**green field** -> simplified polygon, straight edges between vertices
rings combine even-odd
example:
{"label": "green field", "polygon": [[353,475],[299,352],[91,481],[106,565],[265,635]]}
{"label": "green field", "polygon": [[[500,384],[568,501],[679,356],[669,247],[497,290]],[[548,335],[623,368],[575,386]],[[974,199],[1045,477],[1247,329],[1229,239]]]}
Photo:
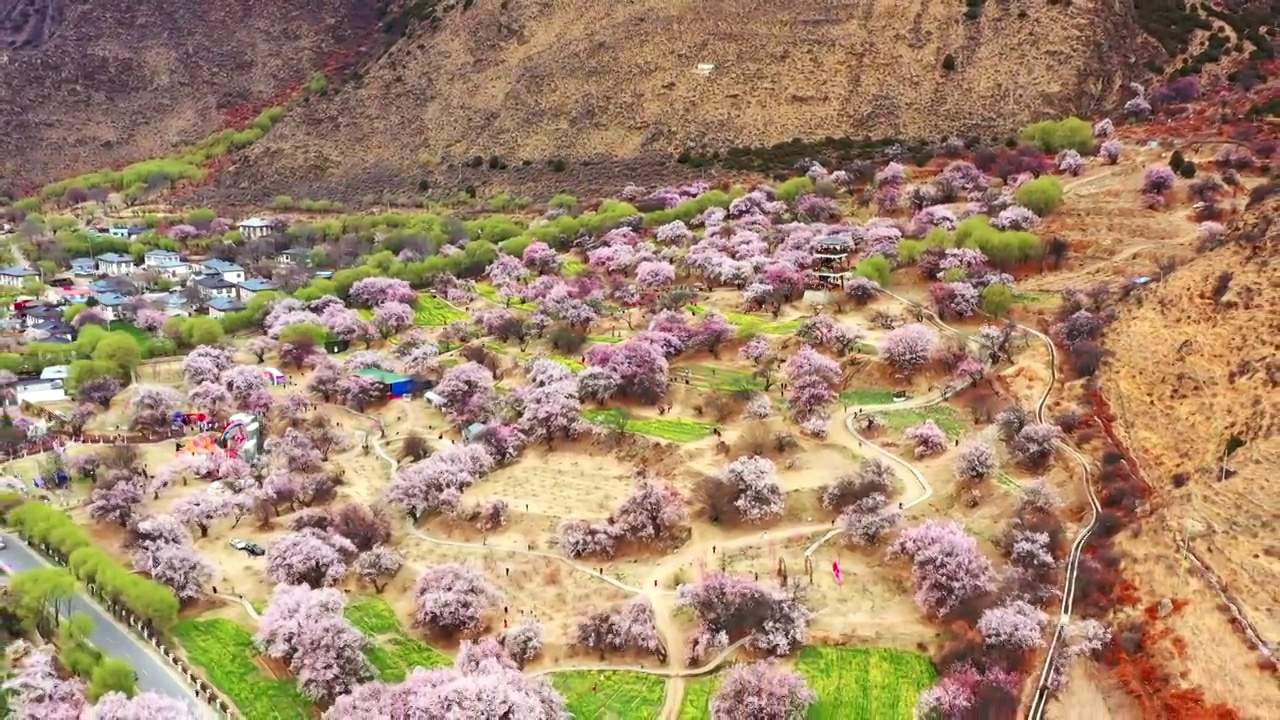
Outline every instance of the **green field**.
{"label": "green field", "polygon": [[928,419],[933,419],[938,426],[953,440],[962,437],[968,424],[959,412],[947,405],[936,405],[929,407],[882,412],[877,414],[886,424],[891,429],[902,431],[919,424]]}
{"label": "green field", "polygon": [[809,720],[912,720],[920,692],[932,685],[937,677],[931,661],[925,656],[912,652],[883,648],[857,648],[807,647],[802,650],[796,668],[819,697],[808,713]]}
{"label": "green field", "polygon": [[665,699],[665,682],[662,678],[633,672],[587,671],[571,671],[551,674],[551,679],[554,686],[565,698],[568,710],[576,720],[652,720],[657,717]]}
{"label": "green field", "polygon": [[[506,303],[501,299],[497,290],[490,283],[477,283],[476,287],[476,291],[479,296],[491,302],[501,306],[506,306]],[[521,310],[531,311],[536,309],[536,305],[532,303],[512,302],[508,307]]]}
{"label": "green field", "polygon": [[615,344],[622,343],[625,338],[621,337],[617,337],[610,335],[591,335],[587,338],[590,343]]}
{"label": "green field", "polygon": [[682,702],[679,716],[680,720],[703,720],[710,717],[710,702],[721,682],[721,675],[718,673],[710,676],[686,680],[684,696]]}
{"label": "green field", "polygon": [[893,403],[893,394],[892,390],[871,389],[848,390],[839,394],[839,399],[843,406],[856,409],[859,405],[877,405]]}
{"label": "green field", "polygon": [[435,668],[452,666],[452,659],[410,635],[403,629],[393,611],[383,598],[365,595],[349,602],[343,614],[351,624],[372,640],[372,644],[364,653],[377,671],[380,679],[390,683],[401,682],[414,667]]}
{"label": "green field", "polygon": [[[921,691],[931,686],[937,678],[931,660],[925,656],[911,652],[884,648],[809,647],[802,650],[795,667],[818,696],[808,713],[808,720],[911,720]],[[713,676],[687,681],[679,720],[707,720],[710,716],[709,704],[721,681],[722,672]]]}
{"label": "green field", "polygon": [[[737,327],[740,335],[755,335],[759,334],[780,335],[792,335],[798,330],[802,322],[801,320],[791,320],[779,321],[766,316],[733,312],[724,312],[723,314],[730,323]],[[687,307],[696,315],[700,315],[706,312],[706,307],[693,305]]]}
{"label": "green field", "polygon": [[[694,442],[712,435],[713,426],[709,424],[680,418],[625,418],[624,431],[676,442]],[[587,421],[607,427],[615,427],[624,417],[623,409],[618,408],[584,410],[582,414]]]}
{"label": "green field", "polygon": [[561,271],[561,275],[566,278],[572,278],[581,275],[588,267],[586,263],[576,259],[570,258],[565,258],[562,264]]}
{"label": "green field", "polygon": [[231,620],[216,618],[205,620],[185,620],[175,626],[172,632],[193,665],[202,669],[208,681],[229,698],[246,718],[289,720],[310,718],[312,704],[299,693],[293,678],[278,680],[269,676],[255,660],[260,655],[248,630]]}
{"label": "green field", "polygon": [[426,294],[419,294],[415,309],[415,324],[424,327],[444,326],[453,322],[467,319],[467,314],[453,307],[442,299]]}
{"label": "green field", "polygon": [[690,374],[690,385],[696,387],[716,392],[736,392],[742,390],[749,390],[759,392],[764,390],[764,381],[753,376],[753,372],[717,366],[699,364],[682,366],[672,369],[671,375],[673,384],[683,383],[683,373],[687,370]]}

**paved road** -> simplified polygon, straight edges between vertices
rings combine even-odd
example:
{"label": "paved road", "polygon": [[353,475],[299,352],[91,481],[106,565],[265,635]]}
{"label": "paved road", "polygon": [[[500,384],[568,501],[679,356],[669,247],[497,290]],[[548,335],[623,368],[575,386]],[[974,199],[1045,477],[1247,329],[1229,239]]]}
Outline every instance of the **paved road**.
{"label": "paved road", "polygon": [[[192,707],[204,709],[192,689],[154,649],[150,644],[136,637],[122,626],[102,607],[82,593],[75,593],[70,602],[72,612],[81,612],[93,619],[94,629],[89,639],[98,649],[111,656],[116,656],[129,662],[137,672],[139,690],[150,691],[188,702]],[[2,534],[6,547],[0,551],[0,565],[14,572],[53,566],[46,560],[15,537]]]}

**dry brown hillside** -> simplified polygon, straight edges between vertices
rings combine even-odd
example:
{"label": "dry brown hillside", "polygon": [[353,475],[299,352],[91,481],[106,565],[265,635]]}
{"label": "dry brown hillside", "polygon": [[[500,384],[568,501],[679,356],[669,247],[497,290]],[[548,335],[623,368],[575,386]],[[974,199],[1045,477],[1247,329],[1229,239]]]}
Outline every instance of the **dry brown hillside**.
{"label": "dry brown hillside", "polygon": [[[1280,717],[1280,696],[1273,674],[1258,670],[1259,654],[1237,620],[1233,629],[1231,601],[1265,644],[1280,640],[1280,544],[1274,528],[1280,509],[1276,471],[1280,466],[1280,295],[1280,195],[1252,206],[1230,226],[1225,246],[1200,255],[1120,308],[1118,321],[1107,331],[1106,344],[1115,358],[1106,364],[1101,378],[1126,439],[1155,490],[1158,509],[1139,537],[1118,540],[1127,555],[1126,577],[1138,585],[1146,604],[1168,598],[1188,600],[1186,609],[1170,617],[1169,623],[1187,642],[1177,658],[1167,658],[1184,671],[1187,684],[1203,687],[1209,700],[1232,704],[1249,718]],[[1221,592],[1205,577],[1200,564],[1219,577]],[[1182,538],[1191,538],[1184,556]],[[1224,453],[1237,446],[1224,463]]]}
{"label": "dry brown hillside", "polygon": [[163,156],[220,128],[225,114],[238,106],[260,104],[301,83],[328,58],[366,39],[377,22],[376,3],[365,0],[212,0],[198,3],[145,0],[0,0],[0,185],[0,195],[20,196],[29,186],[129,162]]}
{"label": "dry brown hillside", "polygon": [[[331,100],[301,108],[243,157],[223,187],[245,201],[275,194],[348,199],[375,192],[409,191],[417,178],[456,179],[443,165],[472,157],[496,155],[513,166],[509,174],[488,174],[486,184],[520,183],[519,160],[630,160],[659,155],[669,160],[682,148],[769,144],[794,138],[818,139],[826,136],[936,138],[945,135],[1006,135],[1028,121],[1118,97],[1117,65],[1133,66],[1149,42],[1131,25],[1126,3],[987,3],[978,22],[965,22],[962,3],[872,0],[799,4],[740,0],[694,3],[647,0],[610,4],[597,0],[476,0],[469,9],[444,13],[438,26],[401,42]],[[596,167],[591,172],[599,192],[607,174]],[[954,54],[955,71],[943,70],[946,55]],[[697,72],[700,62],[716,66],[707,75]],[[1112,35],[1130,38],[1118,52]]]}

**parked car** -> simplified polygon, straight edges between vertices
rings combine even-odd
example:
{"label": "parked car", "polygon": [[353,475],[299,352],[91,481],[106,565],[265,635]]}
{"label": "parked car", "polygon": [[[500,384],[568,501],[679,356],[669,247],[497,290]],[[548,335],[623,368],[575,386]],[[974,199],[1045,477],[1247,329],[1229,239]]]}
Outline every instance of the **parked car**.
{"label": "parked car", "polygon": [[237,538],[233,538],[228,542],[232,547],[253,556],[261,556],[265,554],[265,549],[260,545],[251,541],[247,541]]}

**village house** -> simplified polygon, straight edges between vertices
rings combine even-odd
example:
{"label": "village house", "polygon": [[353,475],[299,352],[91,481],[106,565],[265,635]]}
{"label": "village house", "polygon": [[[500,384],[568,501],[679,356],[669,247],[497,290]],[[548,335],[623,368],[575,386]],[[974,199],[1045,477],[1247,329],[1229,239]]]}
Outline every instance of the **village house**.
{"label": "village house", "polygon": [[233,297],[212,297],[207,303],[209,318],[220,318],[228,313],[242,311],[245,307],[240,301]]}
{"label": "village house", "polygon": [[263,237],[271,233],[273,229],[273,223],[269,220],[257,217],[251,217],[239,223],[237,227],[242,237],[247,240]]}
{"label": "village house", "polygon": [[70,264],[71,272],[77,276],[88,276],[96,274],[98,266],[96,258],[82,258],[71,259]]}
{"label": "village house", "polygon": [[14,266],[0,269],[0,285],[8,287],[20,288],[29,281],[39,279],[39,272],[34,269]]}
{"label": "village house", "polygon": [[71,343],[76,338],[76,331],[72,325],[60,320],[56,321],[45,321],[37,323],[27,330],[28,337],[33,341],[59,344]]}
{"label": "village house", "polygon": [[272,281],[258,278],[249,278],[238,284],[238,294],[239,298],[242,302],[247,303],[256,295],[261,292],[276,291],[278,286]]}
{"label": "village house", "polygon": [[20,313],[26,326],[32,327],[42,322],[53,321],[62,321],[64,317],[64,312],[63,308],[51,305],[40,304],[38,305],[29,305],[22,309]]}
{"label": "village house", "polygon": [[310,263],[311,250],[304,248],[291,248],[280,252],[274,257],[277,263],[289,265],[294,264],[306,266]]}
{"label": "village house", "polygon": [[153,271],[165,279],[177,282],[191,275],[191,268],[189,264],[181,260],[178,252],[162,250],[150,250],[144,254],[144,269]]}
{"label": "village house", "polygon": [[127,296],[133,296],[138,294],[139,290],[137,284],[126,277],[122,276],[116,276],[98,279],[89,284],[89,289],[95,294],[112,292]]}
{"label": "village house", "polygon": [[128,301],[126,297],[117,293],[107,292],[109,293],[100,293],[92,297],[98,303],[93,307],[109,322],[125,319],[126,311],[125,306]]}
{"label": "village house", "polygon": [[206,277],[216,276],[231,284],[242,283],[247,278],[244,269],[236,263],[215,258],[203,261],[199,265],[200,274]]}
{"label": "village house", "polygon": [[117,276],[130,274],[137,269],[132,256],[119,253],[105,253],[97,257],[97,265],[98,273],[107,276]]}
{"label": "village house", "polygon": [[137,225],[132,225],[128,226],[114,226],[108,229],[108,234],[114,238],[129,239],[135,237],[146,231],[145,227]]}
{"label": "village house", "polygon": [[217,274],[202,276],[191,281],[196,287],[202,298],[206,300],[219,297],[235,297],[237,293],[237,286]]}

